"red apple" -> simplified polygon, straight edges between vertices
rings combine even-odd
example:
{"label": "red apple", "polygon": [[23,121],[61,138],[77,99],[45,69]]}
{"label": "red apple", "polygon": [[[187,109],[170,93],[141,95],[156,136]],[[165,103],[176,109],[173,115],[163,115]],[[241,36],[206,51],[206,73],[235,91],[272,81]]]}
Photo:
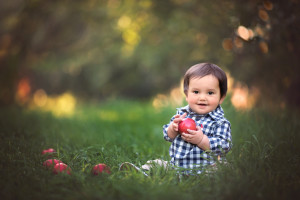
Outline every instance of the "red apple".
{"label": "red apple", "polygon": [[110,168],[106,165],[102,163],[95,165],[92,169],[92,174],[97,175],[98,175],[102,173],[106,173],[110,174],[111,173]]}
{"label": "red apple", "polygon": [[43,162],[43,166],[44,166],[48,169],[52,168],[58,163],[62,163],[62,161],[55,159],[49,159]]}
{"label": "red apple", "polygon": [[179,123],[178,129],[180,134],[183,133],[188,133],[187,129],[193,130],[197,130],[196,128],[196,124],[194,120],[190,118],[187,118],[183,120]]}
{"label": "red apple", "polygon": [[72,171],[70,167],[67,167],[69,166],[63,163],[58,163],[54,166],[53,171],[53,173],[56,174],[62,173],[66,173],[70,175],[71,175],[71,171]]}
{"label": "red apple", "polygon": [[48,148],[50,149],[46,149],[42,151],[42,155],[54,153],[57,152],[52,148]]}

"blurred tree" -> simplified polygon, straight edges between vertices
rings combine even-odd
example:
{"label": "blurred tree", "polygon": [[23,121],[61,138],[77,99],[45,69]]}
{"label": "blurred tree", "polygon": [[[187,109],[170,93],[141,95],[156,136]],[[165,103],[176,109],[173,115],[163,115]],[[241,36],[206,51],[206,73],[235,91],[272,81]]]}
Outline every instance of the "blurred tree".
{"label": "blurred tree", "polygon": [[259,1],[254,0],[240,4],[235,0],[235,10],[239,11],[237,17],[242,25],[250,31],[253,35],[243,40],[242,30],[236,29],[236,34],[233,38],[233,41],[240,39],[242,47],[237,44],[233,50],[234,54],[233,62],[230,69],[234,77],[260,89],[264,98],[267,98],[269,102],[277,103],[283,101],[290,105],[300,106],[300,64],[298,56],[300,55],[300,37],[300,2],[296,0],[280,1],[273,1],[269,0]]}
{"label": "blurred tree", "polygon": [[87,0],[70,1],[14,0],[8,1],[0,0],[0,104],[4,105],[14,102],[16,93],[22,80],[28,80],[27,84],[31,92],[42,87],[48,94],[60,93],[69,90],[82,98],[103,98],[109,96],[122,96],[144,98],[150,97],[159,92],[164,92],[177,85],[185,70],[193,64],[206,61],[213,62],[230,71],[233,76],[238,79],[261,89],[262,93],[269,97],[273,97],[279,94],[288,102],[299,105],[299,93],[295,94],[291,91],[299,90],[299,36],[299,1],[295,0],[281,1],[273,1],[251,0],[247,1],[217,0],[210,1],[200,0],[168,0],[164,1],[154,0],[132,0],[128,1],[114,0],[103,1]]}

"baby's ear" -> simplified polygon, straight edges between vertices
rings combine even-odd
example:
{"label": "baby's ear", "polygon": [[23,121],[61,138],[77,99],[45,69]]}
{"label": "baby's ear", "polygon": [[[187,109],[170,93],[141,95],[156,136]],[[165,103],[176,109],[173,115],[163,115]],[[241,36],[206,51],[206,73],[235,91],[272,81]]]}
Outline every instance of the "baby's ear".
{"label": "baby's ear", "polygon": [[220,106],[223,102],[226,96],[227,95],[223,95],[220,100],[219,102]]}
{"label": "baby's ear", "polygon": [[184,90],[184,95],[187,102],[188,100],[187,101],[188,96],[188,93],[185,91]]}
{"label": "baby's ear", "polygon": [[185,97],[187,103],[188,101],[188,94],[185,94]]}
{"label": "baby's ear", "polygon": [[186,97],[187,97],[188,91],[189,90],[184,90],[183,92]]}

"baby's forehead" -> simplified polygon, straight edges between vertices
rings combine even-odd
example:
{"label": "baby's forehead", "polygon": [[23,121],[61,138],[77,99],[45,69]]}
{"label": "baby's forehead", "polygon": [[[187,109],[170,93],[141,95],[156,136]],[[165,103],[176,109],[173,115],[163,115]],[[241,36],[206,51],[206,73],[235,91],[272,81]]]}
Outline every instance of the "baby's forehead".
{"label": "baby's forehead", "polygon": [[189,81],[193,79],[200,79],[207,76],[212,76],[218,80],[219,81],[218,77],[217,77],[213,74],[206,74],[204,75],[192,75],[189,80]]}
{"label": "baby's forehead", "polygon": [[207,88],[207,87],[211,88],[215,88],[216,90],[216,87],[220,89],[220,80],[215,76],[211,74],[210,75],[200,76],[191,77],[189,80],[189,82],[186,89],[190,88],[190,87],[194,88],[203,87],[203,86]]}

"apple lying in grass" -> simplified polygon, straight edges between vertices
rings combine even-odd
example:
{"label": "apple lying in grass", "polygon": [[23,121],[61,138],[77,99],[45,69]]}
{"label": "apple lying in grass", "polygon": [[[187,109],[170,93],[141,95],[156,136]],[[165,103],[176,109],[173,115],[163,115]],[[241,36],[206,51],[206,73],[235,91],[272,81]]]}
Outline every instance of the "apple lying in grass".
{"label": "apple lying in grass", "polygon": [[178,130],[180,134],[183,133],[188,133],[187,129],[188,131],[188,129],[193,130],[197,130],[196,128],[196,124],[194,120],[190,118],[187,118],[183,120],[179,123],[178,128]]}
{"label": "apple lying in grass", "polygon": [[96,165],[92,168],[92,174],[97,175],[104,173],[110,174],[111,173],[110,168],[105,164],[101,163]]}
{"label": "apple lying in grass", "polygon": [[53,173],[56,174],[62,173],[66,173],[70,175],[71,175],[71,168],[67,165],[63,163],[59,163],[55,164],[55,165],[53,169]]}
{"label": "apple lying in grass", "polygon": [[44,166],[48,169],[53,168],[56,164],[61,163],[62,163],[62,161],[55,159],[49,159],[43,162],[43,166]]}
{"label": "apple lying in grass", "polygon": [[50,149],[46,149],[42,151],[42,155],[56,153],[56,151],[52,148],[48,148]]}

